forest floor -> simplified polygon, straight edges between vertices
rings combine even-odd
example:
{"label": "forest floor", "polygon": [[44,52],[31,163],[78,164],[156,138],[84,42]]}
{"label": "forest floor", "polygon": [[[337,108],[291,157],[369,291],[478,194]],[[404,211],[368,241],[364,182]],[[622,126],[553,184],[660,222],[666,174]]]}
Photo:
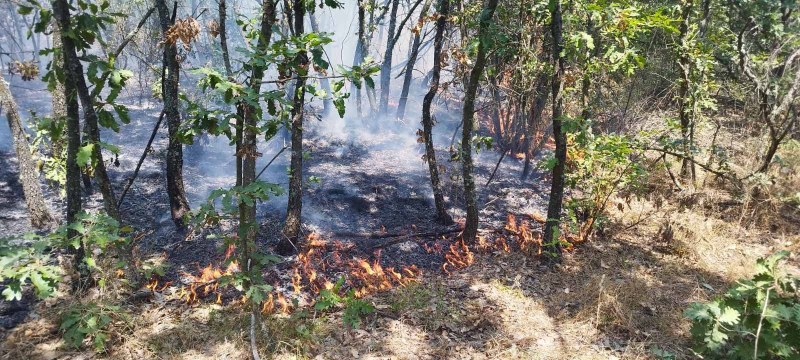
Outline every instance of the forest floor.
{"label": "forest floor", "polygon": [[[483,150],[477,161],[482,236],[492,245],[471,249],[474,259],[469,266],[453,266],[452,257],[464,256],[450,228],[430,220],[433,209],[421,146],[416,141],[416,123],[396,123],[388,129],[365,131],[351,123],[335,122],[323,125],[309,124],[306,147],[312,154],[306,164],[307,173],[321,180],[310,184],[304,198],[305,232],[345,259],[315,280],[307,277],[293,283],[293,271],[309,266],[295,255],[265,273],[266,280],[289,299],[288,311],[267,310],[258,329],[260,352],[276,358],[452,359],[626,359],[655,358],[658,353],[689,357],[688,323],[681,314],[691,302],[707,300],[725,291],[735,280],[751,274],[756,259],[780,249],[800,250],[800,214],[796,208],[765,201],[742,201],[722,190],[674,191],[665,178],[652,177],[649,191],[640,198],[614,199],[607,226],[591,240],[574,246],[555,267],[542,266],[540,257],[516,250],[518,227],[509,224],[509,213],[536,233],[546,204],[549,180],[537,175],[524,182],[519,179],[520,161],[508,156],[491,184],[485,187],[499,154]],[[207,265],[224,269],[223,241],[207,232],[187,235],[174,232],[163,187],[164,139],[161,135],[121,210],[126,219],[136,230],[136,249],[141,259],[156,259],[170,265],[158,285],[134,292],[112,288],[94,290],[83,300],[106,301],[121,306],[109,332],[112,339],[107,353],[71,350],[60,338],[58,313],[77,302],[62,296],[40,302],[3,303],[0,310],[10,325],[0,331],[0,359],[154,358],[171,359],[244,359],[250,357],[249,314],[234,292],[221,292],[219,305],[212,294],[186,303],[187,280]],[[320,311],[305,306],[314,294],[304,293],[324,280],[335,281],[338,276],[355,276],[354,263],[399,270],[415,266],[411,276],[370,291],[365,298],[376,310],[365,316],[357,329],[344,325],[345,308]],[[211,189],[232,185],[232,154],[225,140],[207,139],[187,147],[185,169],[187,188],[193,209],[203,202]],[[132,108],[133,122],[119,134],[104,134],[105,140],[121,146],[120,165],[111,170],[115,184],[123,184],[140,154],[158,110],[146,105]],[[0,229],[10,234],[28,231],[11,153],[3,153],[0,179],[3,207]],[[260,244],[268,249],[282,219],[285,195],[259,206]],[[463,217],[456,167],[443,160],[446,193],[456,221]],[[265,172],[267,181],[285,182],[286,152]],[[443,114],[436,146],[446,147],[454,130]],[[275,141],[263,145],[259,168],[284,146]],[[311,265],[311,270],[337,263],[326,257]],[[89,208],[99,206],[96,194],[90,197]],[[510,252],[497,244],[509,238]],[[310,258],[312,248],[302,248],[301,254]],[[231,231],[225,223],[216,232]]]}

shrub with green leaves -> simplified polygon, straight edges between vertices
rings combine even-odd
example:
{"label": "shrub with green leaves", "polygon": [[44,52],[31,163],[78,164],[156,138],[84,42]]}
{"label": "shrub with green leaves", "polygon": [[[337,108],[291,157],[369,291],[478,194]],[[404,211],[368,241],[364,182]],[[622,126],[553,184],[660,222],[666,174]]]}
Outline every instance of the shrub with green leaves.
{"label": "shrub with green leaves", "polygon": [[721,297],[706,303],[693,303],[683,314],[692,321],[691,333],[695,346],[695,351],[707,357],[735,359],[800,359],[800,290],[800,279],[782,272],[778,265],[783,260],[790,257],[789,251],[782,251],[757,262],[756,273],[752,279],[740,280]]}
{"label": "shrub with green leaves", "polygon": [[21,240],[25,243],[18,242],[19,239],[9,238],[0,238],[0,282],[7,282],[2,292],[3,297],[8,301],[21,300],[24,285],[30,281],[37,297],[44,298],[51,296],[61,278],[61,269],[54,265],[49,250],[52,238],[48,237],[41,237],[35,234],[28,234]]}
{"label": "shrub with green leaves", "polygon": [[[82,211],[74,223],[62,226],[53,233],[42,235],[31,233],[16,237],[0,238],[0,282],[7,282],[1,293],[6,300],[21,300],[23,288],[29,281],[39,299],[51,296],[61,278],[61,269],[56,265],[52,255],[61,249],[66,249],[70,247],[77,249],[83,247],[85,256],[82,260],[90,270],[98,270],[97,256],[103,254],[109,246],[118,246],[125,243],[126,239],[119,234],[121,230],[117,221],[103,213],[90,214]],[[78,235],[72,238],[67,238],[67,229],[74,229]]]}
{"label": "shrub with green leaves", "polygon": [[77,348],[81,347],[85,340],[89,339],[95,351],[102,352],[106,350],[106,346],[111,337],[110,326],[114,320],[123,320],[127,317],[119,306],[90,303],[72,307],[62,315],[60,329],[63,333],[63,339],[70,346]]}
{"label": "shrub with green leaves", "polygon": [[344,309],[343,318],[344,324],[356,329],[360,326],[362,317],[374,312],[375,308],[368,302],[364,300],[356,298],[353,290],[348,291],[344,295],[340,295],[341,289],[344,284],[344,278],[339,278],[336,284],[330,289],[321,289],[319,297],[316,301],[314,307],[315,310],[325,311],[340,306]]}
{"label": "shrub with green leaves", "polygon": [[[581,241],[586,240],[593,230],[603,224],[604,216],[610,197],[623,191],[635,191],[640,188],[646,170],[639,160],[643,159],[641,146],[637,140],[631,136],[612,134],[596,134],[592,128],[592,121],[577,119],[570,119],[566,123],[568,130],[568,154],[566,184],[572,191],[566,205],[569,221],[569,225]],[[545,166],[550,169],[555,165],[553,157]]]}

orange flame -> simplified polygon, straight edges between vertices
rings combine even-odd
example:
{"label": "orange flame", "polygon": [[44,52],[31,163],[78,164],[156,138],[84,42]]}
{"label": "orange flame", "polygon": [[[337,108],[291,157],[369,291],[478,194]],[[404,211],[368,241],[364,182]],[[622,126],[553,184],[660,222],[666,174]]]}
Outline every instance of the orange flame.
{"label": "orange flame", "polygon": [[470,265],[474,262],[474,255],[473,253],[461,238],[451,244],[448,251],[445,255],[445,262],[442,266],[442,270],[449,274],[450,272],[447,268],[452,268],[455,270],[464,268]]}

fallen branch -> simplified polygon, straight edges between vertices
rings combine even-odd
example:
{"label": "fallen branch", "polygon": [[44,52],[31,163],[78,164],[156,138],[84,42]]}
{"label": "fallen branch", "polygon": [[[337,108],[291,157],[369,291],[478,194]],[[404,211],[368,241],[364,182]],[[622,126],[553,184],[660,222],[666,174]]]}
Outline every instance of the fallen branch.
{"label": "fallen branch", "polygon": [[139,160],[132,176],[129,180],[124,189],[117,204],[117,209],[119,209],[127,193],[138,175],[140,168],[148,154],[152,144],[160,126],[165,114],[166,113],[162,110],[160,114],[159,118],[152,132],[144,151]]}
{"label": "fallen branch", "polygon": [[372,245],[372,249],[377,249],[387,247],[392,245],[409,241],[415,238],[422,237],[435,237],[461,232],[463,229],[460,227],[455,227],[446,230],[435,232],[415,233],[417,234],[399,235],[390,237],[389,240],[381,242],[377,244]]}
{"label": "fallen branch", "polygon": [[368,233],[360,232],[362,233],[352,232],[337,232],[333,233],[333,236],[340,237],[357,237],[371,239],[380,239],[401,237],[420,236],[430,236],[455,232],[460,231],[461,227],[457,226],[453,226],[444,230],[411,234],[405,233],[388,233],[382,232],[372,233]]}
{"label": "fallen branch", "polygon": [[498,161],[485,186],[489,186],[493,179],[502,161],[508,153],[508,151],[504,151]]}
{"label": "fallen branch", "polygon": [[671,155],[685,159],[690,161],[703,169],[708,172],[730,181],[738,187],[741,187],[741,181],[729,172],[725,172],[717,169],[715,169],[708,165],[700,162],[693,158],[684,154],[673,151],[667,149],[650,147],[646,147],[642,150],[651,151],[655,151],[660,152],[664,154]]}
{"label": "fallen branch", "polygon": [[273,158],[265,165],[255,178],[256,179],[258,179],[269,166],[276,160],[278,156],[288,148],[288,146],[284,145],[279,152],[275,154]]}

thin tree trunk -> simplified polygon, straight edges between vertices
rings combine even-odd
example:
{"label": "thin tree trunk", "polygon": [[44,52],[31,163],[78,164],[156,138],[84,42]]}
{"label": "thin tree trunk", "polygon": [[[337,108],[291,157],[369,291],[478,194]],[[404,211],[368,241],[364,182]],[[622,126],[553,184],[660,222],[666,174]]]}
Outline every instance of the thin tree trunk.
{"label": "thin tree trunk", "polygon": [[[679,68],[681,75],[678,92],[679,119],[681,128],[682,144],[682,152],[688,156],[693,146],[693,129],[694,125],[691,119],[691,114],[693,105],[689,94],[691,67],[691,60],[688,47],[689,37],[690,19],[694,0],[685,0],[682,11],[682,20],[679,28],[680,36],[680,45]],[[685,180],[691,179],[694,171],[694,163],[684,157],[681,168],[681,178]]]}
{"label": "thin tree trunk", "polygon": [[493,15],[498,4],[498,0],[489,0],[480,15],[480,23],[478,33],[479,43],[477,57],[473,68],[470,73],[468,84],[465,91],[463,110],[463,126],[461,150],[462,166],[467,215],[462,239],[469,244],[474,243],[477,234],[478,224],[478,211],[476,203],[476,193],[473,172],[472,148],[471,144],[474,125],[475,101],[478,85],[485,66],[488,43],[488,32]]}
{"label": "thin tree trunk", "polygon": [[8,84],[4,79],[0,78],[0,109],[5,111],[11,133],[12,140],[16,151],[19,167],[19,176],[29,214],[31,225],[40,229],[49,228],[53,225],[54,221],[44,200],[38,179],[38,175],[27,137],[23,128],[19,114],[17,105],[12,96]]}
{"label": "thin tree trunk", "polygon": [[399,0],[392,0],[389,20],[387,42],[387,47],[384,53],[383,61],[380,74],[380,85],[381,91],[380,95],[379,110],[379,114],[386,114],[388,109],[388,100],[390,88],[392,60],[393,39],[395,35],[397,20],[397,13],[399,6]]}
{"label": "thin tree trunk", "polygon": [[[530,173],[530,167],[531,159],[536,155],[536,151],[542,146],[538,145],[532,148],[531,147],[534,135],[541,126],[541,122],[542,114],[550,93],[547,88],[549,84],[548,77],[546,72],[541,72],[536,81],[535,94],[528,120],[528,133],[525,139],[525,160],[521,177],[523,181],[527,179]],[[539,144],[543,144],[547,137],[547,132],[542,130],[542,140]]]}
{"label": "thin tree trunk", "polygon": [[227,42],[227,38],[226,25],[227,17],[226,0],[219,0],[218,9],[219,25],[219,29],[220,43],[224,66],[226,74],[229,78],[233,76],[232,66],[231,65],[228,47]]}
{"label": "thin tree trunk", "polygon": [[[65,73],[70,73],[70,78],[77,91],[78,96],[84,115],[85,127],[89,142],[93,143],[92,154],[95,178],[97,181],[103,197],[104,209],[108,215],[119,221],[120,216],[116,206],[116,199],[106,168],[101,149],[100,131],[98,123],[98,117],[94,107],[94,100],[90,93],[84,77],[83,67],[78,57],[76,48],[73,42],[66,42],[62,35],[63,54],[65,65]],[[67,9],[66,20],[69,21],[69,14]],[[62,29],[66,28],[62,22],[61,24]]]}
{"label": "thin tree trunk", "polygon": [[[226,23],[227,19],[226,0],[220,0],[218,8],[220,43],[220,47],[226,74],[227,77],[232,80],[234,76],[230,60],[229,49],[227,43],[227,30]],[[240,153],[242,147],[243,129],[242,125],[243,119],[243,110],[241,104],[237,104],[236,108],[238,117],[234,126],[235,128],[235,150],[236,154]],[[238,155],[236,158],[236,186],[241,186],[242,174],[242,159]]]}
{"label": "thin tree trunk", "polygon": [[[368,0],[359,0],[357,5],[358,19],[358,37],[353,60],[353,66],[361,65],[367,53],[365,35],[366,37],[365,10],[365,6],[364,2]],[[350,91],[354,96],[356,103],[357,116],[360,120],[362,117],[362,94],[360,86],[357,86],[353,83]]]}
{"label": "thin tree trunk", "polygon": [[[434,43],[434,55],[431,85],[429,90],[423,99],[422,110],[422,120],[426,153],[426,158],[429,169],[436,210],[436,216],[439,221],[446,224],[454,222],[447,212],[439,177],[438,168],[432,133],[434,122],[431,113],[431,104],[438,91],[440,79],[440,74],[442,58],[441,54],[443,49],[444,35],[447,19],[449,12],[449,0],[439,0],[438,9],[439,18],[436,21],[436,31]],[[407,76],[411,72],[407,69]]]}
{"label": "thin tree trunk", "polygon": [[567,147],[566,140],[566,134],[562,127],[563,106],[562,83],[562,78],[565,68],[565,62],[562,52],[563,47],[562,32],[562,9],[561,0],[556,0],[551,12],[551,31],[553,40],[552,57],[554,71],[551,85],[553,102],[552,118],[555,141],[555,158],[556,162],[553,171],[547,218],[543,236],[543,242],[548,252],[556,259],[560,259],[561,253],[561,247],[558,232],[562,208],[565,178],[565,168]]}
{"label": "thin tree trunk", "polygon": [[[177,57],[177,48],[175,44],[164,44],[164,51],[162,63],[167,72],[162,84],[162,97],[164,104],[164,112],[167,123],[169,140],[168,144],[166,164],[168,197],[170,201],[171,215],[173,221],[179,229],[183,229],[185,225],[183,217],[190,209],[186,198],[182,171],[183,163],[183,150],[182,145],[177,136],[180,126],[180,116],[178,108],[178,98],[180,67]],[[165,34],[175,21],[177,9],[177,1],[175,2],[171,16],[165,0],[156,0],[156,5],[159,15],[162,34]]]}
{"label": "thin tree trunk", "polygon": [[[284,253],[293,249],[292,244],[298,238],[301,228],[302,196],[303,180],[302,170],[303,162],[303,146],[302,148],[305,86],[307,73],[306,66],[308,62],[307,52],[303,51],[297,54],[295,61],[298,65],[297,84],[295,88],[292,113],[291,136],[291,149],[290,172],[287,211],[287,215],[283,230],[284,239],[278,248]],[[303,0],[294,0],[294,26],[296,37],[304,33],[304,26],[303,22],[305,10]]]}
{"label": "thin tree trunk", "polygon": [[[410,86],[413,76],[414,65],[415,65],[419,52],[421,41],[421,37],[423,30],[421,27],[414,35],[409,58],[406,64],[402,89],[397,111],[396,118],[399,120],[403,120],[408,99],[408,95],[410,90]],[[425,2],[419,16],[419,24],[422,24],[430,6],[430,0]]]}
{"label": "thin tree trunk", "polygon": [[[82,205],[80,180],[81,172],[77,162],[77,156],[80,146],[80,129],[78,96],[76,86],[75,72],[67,71],[67,65],[64,58],[61,63],[56,65],[64,70],[64,96],[66,107],[66,132],[67,142],[66,165],[66,223],[71,224],[75,222],[78,215],[81,211]],[[52,5],[54,16],[61,30],[60,37],[62,48],[62,53],[69,49],[75,50],[72,38],[65,35],[66,30],[70,29],[69,25],[70,21],[69,5],[67,0],[53,0]],[[82,282],[88,280],[88,271],[83,260],[85,254],[82,246],[74,249],[74,258],[73,263],[81,278],[76,287],[80,287]],[[78,232],[70,227],[67,231],[67,237],[71,239],[78,236]]]}
{"label": "thin tree trunk", "polygon": [[[255,168],[257,155],[256,129],[258,121],[258,110],[253,104],[241,104],[240,106],[244,111],[244,126],[241,152],[237,153],[237,158],[241,158],[242,169],[241,187],[247,187],[256,180]],[[256,210],[255,204],[248,204],[243,201],[239,201],[239,236],[241,240],[242,256],[242,264],[250,264],[251,256],[255,251],[255,237],[257,233]],[[276,17],[275,4],[274,0],[268,0],[263,3],[261,26],[257,47],[259,51],[265,51],[269,46],[272,35],[272,30]],[[261,65],[254,65],[251,70],[249,88],[255,93],[260,93],[261,85],[266,68]],[[302,23],[302,17],[299,22]]]}

